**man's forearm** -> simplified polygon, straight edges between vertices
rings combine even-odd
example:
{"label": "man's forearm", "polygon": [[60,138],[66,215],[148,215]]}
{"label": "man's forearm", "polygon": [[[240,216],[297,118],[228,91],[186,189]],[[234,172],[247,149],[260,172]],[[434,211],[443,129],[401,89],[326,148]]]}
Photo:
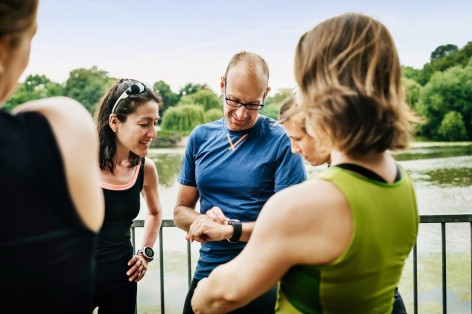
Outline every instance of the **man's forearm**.
{"label": "man's forearm", "polygon": [[194,210],[194,208],[182,205],[179,205],[175,207],[174,212],[174,222],[178,228],[179,228],[187,232],[188,232],[190,226],[200,214]]}

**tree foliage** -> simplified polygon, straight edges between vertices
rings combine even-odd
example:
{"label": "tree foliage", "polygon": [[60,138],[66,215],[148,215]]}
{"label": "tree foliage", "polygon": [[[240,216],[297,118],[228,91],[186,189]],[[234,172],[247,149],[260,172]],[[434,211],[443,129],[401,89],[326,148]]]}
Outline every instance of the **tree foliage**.
{"label": "tree foliage", "polygon": [[188,134],[197,126],[204,123],[204,112],[202,106],[196,105],[182,105],[169,108],[165,113],[162,119],[162,129],[166,131],[177,131],[184,134]]}
{"label": "tree foliage", "polygon": [[214,108],[222,108],[222,101],[212,90],[205,88],[206,89],[201,89],[196,92],[189,95],[183,96],[182,97],[177,105],[199,105],[203,107],[204,111],[207,111]]}
{"label": "tree foliage", "polygon": [[[421,131],[424,136],[431,139],[443,139],[445,133],[441,134],[439,128],[448,113],[453,112],[461,113],[466,133],[465,139],[472,139],[472,62],[466,67],[457,66],[442,72],[436,72],[428,83],[422,90],[418,106],[418,111],[427,118],[427,122],[422,126]],[[448,118],[448,121],[453,118]],[[462,137],[462,135],[457,136]]]}
{"label": "tree foliage", "polygon": [[19,84],[18,88],[11,98],[7,101],[4,108],[8,110],[11,110],[18,105],[28,101],[48,97],[59,96],[64,94],[63,87],[59,84],[52,81],[44,75],[28,75],[23,83]]}
{"label": "tree foliage", "polygon": [[163,106],[160,113],[162,117],[163,115],[167,109],[174,106],[178,103],[180,99],[180,95],[173,92],[168,84],[161,80],[159,81],[154,83],[153,86],[153,90],[159,93],[161,96],[163,100]]}
{"label": "tree foliage", "polygon": [[430,60],[432,61],[433,60],[446,57],[448,55],[451,53],[456,52],[458,51],[458,47],[456,45],[448,44],[446,45],[442,45],[436,48],[431,54]]}
{"label": "tree foliage", "polygon": [[179,94],[182,98],[182,96],[186,96],[197,92],[202,89],[208,89],[208,86],[205,84],[201,84],[187,83],[185,86],[180,89]]}
{"label": "tree foliage", "polygon": [[81,68],[71,71],[69,77],[66,82],[64,91],[66,96],[68,96],[80,102],[87,108],[90,113],[94,112],[97,103],[104,93],[116,80],[116,79],[108,77],[108,73],[94,66],[89,69]]}
{"label": "tree foliage", "polygon": [[457,141],[462,141],[467,139],[467,134],[464,123],[463,118],[461,113],[454,111],[449,111],[444,117],[439,127],[438,132],[440,140]]}
{"label": "tree foliage", "polygon": [[223,110],[220,108],[212,108],[204,113],[204,121],[205,123],[213,121],[215,121],[222,118],[223,116]]}
{"label": "tree foliage", "polygon": [[[421,85],[426,85],[429,81],[434,73],[446,70],[457,65],[461,65],[463,67],[467,66],[472,56],[472,42],[469,42],[466,46],[459,50],[454,50],[455,45],[448,45],[440,46],[432,53],[432,57],[430,63],[425,64],[419,76],[418,81]],[[439,57],[442,53],[443,57]]]}
{"label": "tree foliage", "polygon": [[280,89],[272,96],[267,97],[267,98],[265,102],[265,106],[261,109],[260,113],[264,115],[273,119],[278,120],[280,107],[282,106],[284,99],[293,93],[291,89]]}
{"label": "tree foliage", "polygon": [[[431,54],[430,62],[424,65],[422,69],[417,69],[407,66],[402,68],[402,79],[406,94],[407,101],[419,115],[425,117],[425,122],[420,128],[420,135],[426,139],[433,140],[472,140],[472,41],[459,50],[456,45],[448,44],[437,47]],[[197,125],[210,121],[217,120],[223,116],[223,109],[221,97],[215,93],[205,84],[188,83],[180,89],[178,93],[174,93],[166,82],[160,80],[153,83],[153,89],[159,92],[163,98],[164,106],[160,113],[162,117],[163,129],[183,134],[187,134]],[[66,82],[58,83],[52,81],[44,75],[35,74],[27,76],[24,82],[20,83],[17,90],[5,104],[5,109],[10,110],[16,106],[27,101],[41,98],[62,95],[71,97],[82,103],[92,114],[97,102],[104,93],[116,80],[108,76],[108,73],[94,66],[88,69],[81,68],[72,70]],[[277,119],[280,106],[285,98],[293,92],[291,89],[281,89],[265,99],[265,106],[260,110],[261,114]]]}

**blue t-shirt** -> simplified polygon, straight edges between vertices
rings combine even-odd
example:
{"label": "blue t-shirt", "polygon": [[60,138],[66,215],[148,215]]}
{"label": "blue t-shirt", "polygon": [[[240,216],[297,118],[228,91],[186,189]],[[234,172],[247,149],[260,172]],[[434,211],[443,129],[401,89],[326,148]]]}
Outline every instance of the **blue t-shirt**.
{"label": "blue t-shirt", "polygon": [[[253,128],[241,131],[232,131],[227,128],[225,118],[199,126],[190,135],[178,180],[178,182],[184,185],[197,187],[200,199],[200,210],[203,214],[214,206],[220,207],[224,213],[226,217],[244,222],[255,221],[266,201],[275,193],[285,188],[306,181],[305,169],[301,155],[291,153],[290,141],[281,126],[274,120],[261,115]],[[201,243],[200,254],[194,278],[199,279],[206,278],[215,267],[229,261],[239,254],[244,247],[246,243],[231,243],[224,241]],[[234,150],[230,150],[229,134],[233,145],[246,134],[248,135],[236,145]]]}

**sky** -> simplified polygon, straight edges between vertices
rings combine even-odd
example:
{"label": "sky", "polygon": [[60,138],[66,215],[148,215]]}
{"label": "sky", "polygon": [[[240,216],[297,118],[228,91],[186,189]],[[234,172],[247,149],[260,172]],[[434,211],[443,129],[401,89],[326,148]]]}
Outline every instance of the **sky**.
{"label": "sky", "polygon": [[372,1],[352,0],[313,1],[291,0],[219,0],[185,0],[40,0],[38,19],[38,32],[33,42],[30,64],[20,80],[31,74],[41,74],[58,83],[65,83],[71,70],[96,66],[114,78],[129,77],[151,84],[162,79],[177,93],[186,83],[205,84],[219,94],[219,82],[232,55],[242,50],[254,51],[264,57],[270,68],[270,84],[273,91],[283,88],[293,88],[295,84],[293,73],[293,62],[295,46],[302,34],[327,18],[348,12],[360,12],[380,20],[390,31],[396,43],[402,65],[420,68],[428,62],[432,51],[440,45],[452,44],[461,48],[472,40],[472,0],[453,1],[421,0]]}

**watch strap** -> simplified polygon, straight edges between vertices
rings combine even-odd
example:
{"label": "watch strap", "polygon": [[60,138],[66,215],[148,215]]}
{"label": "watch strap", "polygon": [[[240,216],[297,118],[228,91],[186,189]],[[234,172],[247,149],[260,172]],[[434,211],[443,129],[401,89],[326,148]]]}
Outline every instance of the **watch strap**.
{"label": "watch strap", "polygon": [[231,243],[238,243],[242,233],[242,224],[240,221],[234,220],[230,220],[229,219],[228,224],[233,226],[234,232],[231,238],[227,240]]}

